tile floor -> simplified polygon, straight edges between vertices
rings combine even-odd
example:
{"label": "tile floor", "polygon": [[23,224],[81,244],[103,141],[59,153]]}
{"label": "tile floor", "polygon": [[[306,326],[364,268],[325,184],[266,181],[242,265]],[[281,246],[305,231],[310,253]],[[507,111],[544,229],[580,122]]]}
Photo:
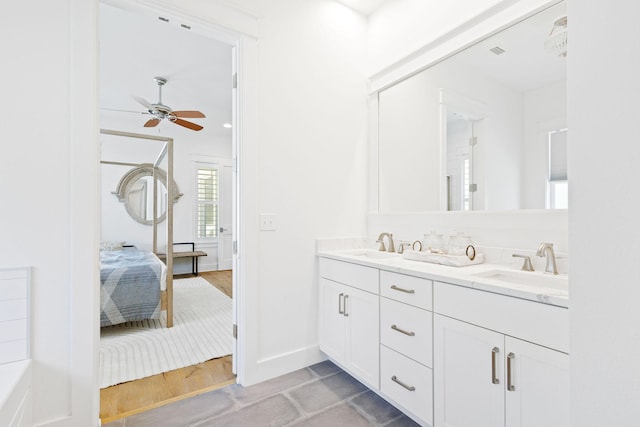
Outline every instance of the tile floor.
{"label": "tile floor", "polygon": [[233,385],[106,424],[102,427],[256,427],[263,426],[355,427],[364,426],[407,427],[419,425],[332,363],[326,361],[247,388],[237,385]]}

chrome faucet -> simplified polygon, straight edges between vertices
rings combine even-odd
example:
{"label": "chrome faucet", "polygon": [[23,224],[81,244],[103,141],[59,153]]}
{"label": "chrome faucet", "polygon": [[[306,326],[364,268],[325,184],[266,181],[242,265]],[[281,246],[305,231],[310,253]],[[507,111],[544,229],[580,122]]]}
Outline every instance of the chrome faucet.
{"label": "chrome faucet", "polygon": [[555,254],[553,248],[553,243],[546,243],[544,242],[539,245],[536,255],[542,257],[546,256],[546,262],[545,273],[553,274],[558,276],[558,273]]}
{"label": "chrome faucet", "polygon": [[[376,242],[376,243],[380,243],[380,247],[379,250],[382,251],[395,252],[395,249],[393,239],[393,235],[389,233],[384,232],[379,235],[379,236]],[[387,249],[385,248],[384,241],[384,236],[388,237],[389,244],[389,248]]]}

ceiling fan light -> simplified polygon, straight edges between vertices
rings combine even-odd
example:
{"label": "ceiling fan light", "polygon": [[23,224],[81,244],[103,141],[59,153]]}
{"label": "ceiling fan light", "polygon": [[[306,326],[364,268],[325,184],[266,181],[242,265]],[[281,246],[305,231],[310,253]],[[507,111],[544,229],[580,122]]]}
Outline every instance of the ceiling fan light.
{"label": "ceiling fan light", "polygon": [[550,33],[544,43],[544,47],[546,51],[557,56],[566,57],[567,53],[567,40],[568,38],[567,17],[565,16],[556,20]]}

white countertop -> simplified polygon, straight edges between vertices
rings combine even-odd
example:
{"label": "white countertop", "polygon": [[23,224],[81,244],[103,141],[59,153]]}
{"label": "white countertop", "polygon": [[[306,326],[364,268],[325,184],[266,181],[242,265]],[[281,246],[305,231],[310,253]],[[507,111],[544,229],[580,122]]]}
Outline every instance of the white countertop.
{"label": "white countertop", "polygon": [[528,285],[517,283],[510,283],[495,279],[476,276],[494,270],[513,272],[517,274],[522,274],[529,278],[539,277],[544,280],[545,272],[522,272],[510,266],[486,263],[462,267],[455,267],[405,259],[398,255],[387,258],[373,258],[362,255],[362,250],[332,250],[330,251],[318,251],[318,256],[372,267],[387,271],[410,275],[436,281],[444,282],[490,292],[562,307],[568,308],[569,304],[568,285],[568,275],[559,275],[558,278],[567,280],[567,289],[555,289],[543,286]]}

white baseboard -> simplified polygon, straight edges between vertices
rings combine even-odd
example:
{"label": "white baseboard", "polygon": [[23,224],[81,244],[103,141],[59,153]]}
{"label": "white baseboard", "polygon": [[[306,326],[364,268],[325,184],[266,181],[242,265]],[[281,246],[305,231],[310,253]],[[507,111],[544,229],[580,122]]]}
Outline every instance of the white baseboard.
{"label": "white baseboard", "polygon": [[245,376],[243,386],[248,386],[274,378],[323,361],[327,359],[326,355],[320,351],[318,345],[311,346],[263,359],[258,360],[255,367],[252,372]]}

